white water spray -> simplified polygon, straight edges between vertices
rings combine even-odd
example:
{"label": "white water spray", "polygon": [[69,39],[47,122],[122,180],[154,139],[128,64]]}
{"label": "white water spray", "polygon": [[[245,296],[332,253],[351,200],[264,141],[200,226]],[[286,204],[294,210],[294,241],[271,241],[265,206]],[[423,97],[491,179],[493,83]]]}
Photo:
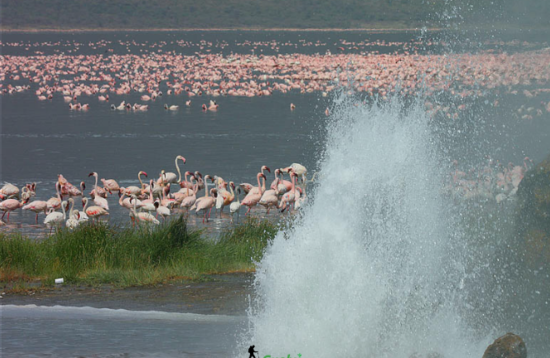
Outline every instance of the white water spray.
{"label": "white water spray", "polygon": [[345,96],[336,101],[329,130],[325,156],[320,165],[322,177],[316,190],[314,202],[306,208],[302,218],[287,235],[279,233],[257,269],[256,282],[257,299],[249,314],[249,331],[241,346],[240,353],[253,343],[262,355],[301,357],[440,357],[481,357],[489,340],[478,337],[468,327],[460,301],[464,271],[460,241],[462,235],[447,212],[442,190],[442,174],[438,168],[441,161],[436,141],[431,134],[428,117],[419,105],[405,109],[398,99],[384,105],[365,106],[352,97]]}

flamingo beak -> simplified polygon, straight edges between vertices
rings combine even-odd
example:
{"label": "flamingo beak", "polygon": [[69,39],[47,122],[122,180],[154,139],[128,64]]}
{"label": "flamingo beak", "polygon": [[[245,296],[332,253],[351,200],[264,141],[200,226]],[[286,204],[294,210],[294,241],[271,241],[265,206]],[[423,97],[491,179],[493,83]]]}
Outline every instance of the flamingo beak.
{"label": "flamingo beak", "polygon": [[93,172],[89,174],[88,177],[93,176],[95,174]]}
{"label": "flamingo beak", "polygon": [[270,173],[271,173],[271,171],[269,167],[265,167],[266,170]]}

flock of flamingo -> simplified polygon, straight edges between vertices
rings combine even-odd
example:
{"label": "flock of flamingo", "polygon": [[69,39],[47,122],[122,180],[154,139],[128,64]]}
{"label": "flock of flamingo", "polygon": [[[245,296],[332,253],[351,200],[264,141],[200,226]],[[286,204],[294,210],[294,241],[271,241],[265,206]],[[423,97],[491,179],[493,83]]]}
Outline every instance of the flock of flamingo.
{"label": "flock of flamingo", "polygon": [[[271,169],[263,165],[257,175],[257,185],[242,182],[237,188],[234,182],[225,180],[218,176],[203,175],[197,171],[193,172],[187,171],[182,175],[179,165],[179,160],[185,165],[186,159],[179,154],[175,159],[175,165],[178,174],[162,170],[157,180],[150,179],[148,183],[144,183],[141,177],[148,174],[142,170],[138,174],[139,186],[120,187],[115,179],[101,179],[102,186],[98,185],[99,175],[95,172],[88,174],[96,179],[88,199],[85,193],[85,181],[81,182],[78,188],[71,184],[60,174],[55,184],[56,196],[46,200],[32,200],[36,195],[36,184],[26,184],[21,190],[15,185],[7,183],[0,189],[0,211],[3,211],[2,220],[7,215],[8,224],[10,213],[21,208],[36,213],[35,221],[38,225],[38,215],[43,212],[46,216],[43,223],[51,230],[64,224],[69,228],[73,228],[90,219],[99,220],[101,216],[109,215],[109,196],[116,192],[119,197],[118,204],[128,210],[133,224],[140,223],[160,224],[159,216],[164,220],[175,210],[194,211],[203,215],[203,223],[208,222],[213,207],[221,213],[228,205],[232,223],[234,214],[239,214],[241,207],[247,207],[246,215],[258,204],[264,207],[267,215],[271,209],[277,209],[282,212],[295,210],[303,206],[307,199],[306,188],[308,182],[306,169],[302,164],[294,163],[285,168],[276,169],[270,188],[266,189],[267,178],[265,172],[271,173]],[[82,210],[75,209],[75,197],[81,197]],[[180,189],[176,192],[170,193],[172,184]],[[290,180],[285,180],[284,174],[289,174]],[[246,195],[240,200],[241,191]],[[204,188],[204,196],[198,193]],[[0,220],[0,225],[6,224]],[[93,204],[88,206],[90,200]]]}
{"label": "flock of flamingo", "polygon": [[[15,94],[33,90],[39,100],[47,101],[59,97],[68,103],[68,109],[85,110],[109,101],[113,95],[125,97],[133,93],[139,94],[141,103],[127,104],[128,97],[119,105],[110,108],[139,111],[148,110],[148,103],[164,95],[165,102],[170,95],[174,104],[164,106],[168,110],[178,110],[179,103],[191,106],[191,98],[227,96],[257,97],[293,91],[304,93],[320,92],[324,96],[342,84],[368,96],[384,99],[393,94],[409,96],[424,90],[427,95],[443,93],[454,97],[453,106],[438,105],[434,100],[426,102],[426,108],[431,115],[441,115],[445,118],[456,118],[473,104],[471,99],[489,96],[490,91],[533,98],[543,94],[539,105],[517,109],[522,119],[531,119],[550,110],[550,103],[545,99],[550,92],[547,87],[550,77],[546,64],[550,62],[550,51],[541,50],[518,53],[502,53],[484,52],[447,55],[419,54],[410,46],[400,52],[381,54],[374,52],[355,54],[283,54],[273,55],[202,53],[186,56],[172,51],[164,53],[152,51],[153,43],[150,52],[142,54],[109,54],[71,55],[61,53],[53,55],[27,56],[0,55],[0,93]],[[202,103],[203,110],[217,110],[217,104],[210,98],[210,104]],[[181,103],[173,96],[185,96]],[[357,47],[350,43],[341,42],[348,47]],[[88,103],[80,104],[85,96]],[[498,106],[498,99],[493,104]]]}
{"label": "flock of flamingo", "polygon": [[499,204],[505,201],[515,198],[517,192],[526,172],[533,166],[533,162],[529,157],[525,157],[523,161],[523,165],[515,165],[510,161],[507,166],[488,157],[487,164],[478,169],[472,168],[468,170],[463,170],[459,169],[457,160],[453,161],[455,168],[451,174],[451,178],[446,188],[446,192],[456,199],[465,200],[476,198],[480,198],[494,200]]}

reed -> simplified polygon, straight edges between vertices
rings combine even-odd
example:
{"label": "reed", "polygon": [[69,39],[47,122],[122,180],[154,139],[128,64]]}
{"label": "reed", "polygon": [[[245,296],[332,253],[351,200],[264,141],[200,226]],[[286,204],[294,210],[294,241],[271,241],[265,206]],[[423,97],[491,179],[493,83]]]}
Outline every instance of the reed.
{"label": "reed", "polygon": [[44,286],[52,285],[55,278],[63,277],[65,282],[96,285],[106,283],[122,287],[152,284],[176,278],[196,279],[207,274],[254,270],[256,262],[260,260],[269,242],[279,230],[279,224],[264,220],[249,218],[240,224],[229,227],[222,231],[217,240],[206,236],[203,231],[188,228],[185,218],[180,217],[157,227],[140,227],[133,229],[126,229],[104,223],[83,225],[72,231],[63,228],[45,240],[39,241],[24,237],[19,234],[0,234],[0,280],[4,285],[39,280]]}

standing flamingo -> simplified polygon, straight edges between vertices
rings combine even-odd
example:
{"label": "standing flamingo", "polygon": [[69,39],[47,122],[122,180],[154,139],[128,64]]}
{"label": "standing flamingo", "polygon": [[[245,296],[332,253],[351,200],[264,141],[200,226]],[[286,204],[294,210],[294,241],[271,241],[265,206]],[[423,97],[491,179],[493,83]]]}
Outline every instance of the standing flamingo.
{"label": "standing flamingo", "polygon": [[9,220],[10,212],[22,207],[29,200],[24,198],[21,202],[15,199],[8,199],[0,203],[0,210],[5,212],[2,216],[2,220],[6,214],[7,213],[8,214],[7,219],[7,223],[9,223]]}
{"label": "standing flamingo", "polygon": [[56,212],[55,211],[48,214],[44,220],[44,224],[46,224],[46,226],[50,228],[50,234],[53,227],[54,226],[59,227],[66,218],[66,210],[67,202],[63,201],[61,204],[62,213]]}
{"label": "standing flamingo", "polygon": [[103,207],[97,206],[93,206],[87,207],[88,201],[88,200],[85,196],[82,200],[83,206],[83,210],[86,214],[87,216],[91,218],[95,218],[97,223],[99,221],[99,217],[106,215],[110,215],[109,214]]}
{"label": "standing flamingo", "polygon": [[[203,223],[208,220],[210,216],[210,212],[215,203],[215,201],[214,197],[209,196],[208,185],[207,179],[208,180],[209,178],[212,182],[214,180],[208,175],[207,174],[204,178],[205,188],[205,196],[199,200],[196,201],[196,209],[195,209],[197,213],[202,210],[204,210]],[[208,219],[207,216],[207,212],[208,214]]]}
{"label": "standing flamingo", "polygon": [[61,184],[57,182],[55,186],[57,195],[56,197],[48,199],[47,202],[47,209],[50,210],[55,210],[59,209],[61,205],[62,199],[60,192],[61,188]]}
{"label": "standing flamingo", "polygon": [[292,183],[292,189],[288,192],[284,194],[279,205],[281,212],[283,212],[287,209],[287,205],[290,213],[290,208],[292,204],[294,204],[296,197],[296,189],[295,185],[296,179],[296,175],[292,170],[289,172],[291,177]]}
{"label": "standing flamingo", "polygon": [[125,191],[127,195],[141,195],[143,188],[144,190],[145,185],[142,181],[141,179],[141,175],[143,175],[146,177],[147,177],[147,173],[143,171],[139,171],[141,172],[138,172],[138,179],[140,183],[140,187],[134,186],[129,186],[125,188]]}
{"label": "standing flamingo", "polygon": [[240,209],[241,205],[240,200],[240,195],[241,187],[237,188],[237,194],[234,193],[234,190],[235,186],[233,183],[232,187],[230,184],[230,189],[232,193],[236,198],[236,201],[231,203],[230,206],[231,221],[233,224],[233,217],[236,211],[239,217],[240,215]]}
{"label": "standing flamingo", "polygon": [[38,224],[38,214],[41,212],[47,213],[47,202],[45,201],[34,201],[22,207],[23,210],[28,210],[32,211],[37,214],[36,215],[35,220],[36,224]]}
{"label": "standing flamingo", "polygon": [[131,201],[133,202],[134,206],[132,212],[135,219],[139,222],[152,223],[156,225],[160,224],[160,222],[152,215],[148,213],[142,212],[136,212],[136,202],[137,197],[133,194],[132,197]]}
{"label": "standing flamingo", "polygon": [[88,175],[90,176],[94,176],[95,178],[94,191],[95,196],[94,194],[93,200],[96,205],[106,210],[107,211],[109,210],[109,206],[108,202],[104,197],[100,196],[100,189],[97,184],[98,182],[98,176],[97,172],[93,172]]}
{"label": "standing flamingo", "polygon": [[179,177],[176,177],[176,174],[171,172],[165,172],[161,175],[157,181],[158,184],[162,184],[177,183],[181,182],[181,172],[178,163],[178,159],[182,160],[185,165],[186,161],[186,160],[183,156],[179,155],[175,158],[175,164]]}
{"label": "standing flamingo", "polygon": [[[263,190],[265,190],[265,183],[266,177],[263,173],[258,173],[257,175],[257,179],[259,191],[260,192],[251,190],[246,196],[243,200],[241,204],[249,207],[245,215],[248,215],[252,207],[256,205],[260,200],[263,193]],[[260,178],[264,178],[263,186],[261,185],[260,184]]]}
{"label": "standing flamingo", "polygon": [[[198,190],[198,183],[194,183],[192,192],[187,187],[187,195],[182,201],[180,205],[181,208],[187,208],[188,212],[191,206],[193,206],[197,198],[196,199],[196,194]],[[194,174],[191,178],[191,180],[195,179],[195,178]]]}

